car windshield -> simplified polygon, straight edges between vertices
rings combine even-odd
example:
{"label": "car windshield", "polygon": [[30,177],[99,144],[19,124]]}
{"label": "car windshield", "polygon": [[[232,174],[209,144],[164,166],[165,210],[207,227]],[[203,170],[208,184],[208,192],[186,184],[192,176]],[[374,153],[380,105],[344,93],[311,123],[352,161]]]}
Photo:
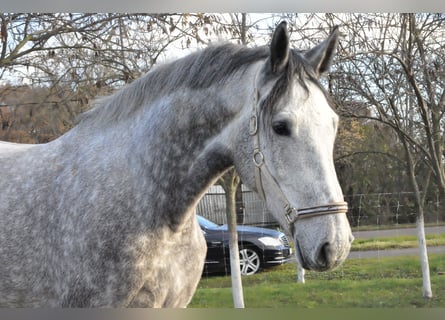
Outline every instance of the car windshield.
{"label": "car windshield", "polygon": [[199,215],[197,215],[197,218],[200,226],[201,226],[208,229],[215,229],[219,227],[219,225]]}

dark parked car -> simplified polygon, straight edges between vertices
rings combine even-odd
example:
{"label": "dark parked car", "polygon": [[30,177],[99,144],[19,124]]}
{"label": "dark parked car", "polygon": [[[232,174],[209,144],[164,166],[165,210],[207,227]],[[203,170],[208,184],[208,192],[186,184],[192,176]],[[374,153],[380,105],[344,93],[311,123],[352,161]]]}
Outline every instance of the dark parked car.
{"label": "dark parked car", "polygon": [[[245,226],[237,226],[238,238],[240,253],[240,266],[242,275],[252,275],[264,268],[285,263],[291,258],[292,249],[290,248],[288,240],[284,233],[275,230],[264,228]],[[229,244],[228,225],[219,225],[201,216],[197,215],[198,221],[205,237],[208,249],[205,264],[204,273],[212,273],[219,272],[230,273]]]}

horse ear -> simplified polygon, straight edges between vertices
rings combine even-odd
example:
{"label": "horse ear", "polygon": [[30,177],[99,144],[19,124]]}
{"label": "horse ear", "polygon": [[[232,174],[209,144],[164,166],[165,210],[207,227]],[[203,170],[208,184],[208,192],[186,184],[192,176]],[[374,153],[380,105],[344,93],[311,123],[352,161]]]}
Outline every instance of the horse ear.
{"label": "horse ear", "polygon": [[313,67],[314,71],[315,71],[317,76],[323,75],[328,72],[332,63],[333,56],[336,52],[337,45],[340,33],[337,26],[335,26],[328,38],[310,50],[304,53],[305,57]]}
{"label": "horse ear", "polygon": [[287,23],[283,20],[277,27],[274,32],[271,43],[270,48],[270,65],[272,73],[277,73],[283,70],[283,68],[287,65],[289,56],[289,36],[287,28]]}

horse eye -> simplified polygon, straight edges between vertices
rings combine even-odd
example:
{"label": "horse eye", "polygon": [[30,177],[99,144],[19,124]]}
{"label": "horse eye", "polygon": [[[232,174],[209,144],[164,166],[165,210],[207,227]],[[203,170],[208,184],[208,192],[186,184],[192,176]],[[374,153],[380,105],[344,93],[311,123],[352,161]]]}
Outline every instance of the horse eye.
{"label": "horse eye", "polygon": [[279,121],[274,123],[273,123],[272,127],[275,133],[279,135],[285,136],[289,136],[291,133],[290,127],[288,123],[284,121]]}

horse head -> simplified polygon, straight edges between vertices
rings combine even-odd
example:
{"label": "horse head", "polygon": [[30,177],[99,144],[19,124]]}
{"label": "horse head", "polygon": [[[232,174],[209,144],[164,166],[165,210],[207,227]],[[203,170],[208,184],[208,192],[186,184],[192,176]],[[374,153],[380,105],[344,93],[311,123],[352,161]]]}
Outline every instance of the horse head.
{"label": "horse head", "polygon": [[252,98],[245,106],[244,127],[240,131],[240,140],[235,157],[235,164],[245,184],[257,191],[265,201],[268,208],[280,223],[283,228],[293,235],[298,260],[305,269],[321,271],[329,270],[341,264],[347,258],[353,238],[346,214],[347,208],[335,171],[333,159],[334,144],[339,118],[330,104],[328,96],[319,82],[319,78],[328,71],[338,42],[339,31],[335,28],[325,41],[307,51],[298,51],[290,48],[289,39],[286,23],[282,22],[276,29],[272,38],[269,57],[258,67],[253,80]]}

